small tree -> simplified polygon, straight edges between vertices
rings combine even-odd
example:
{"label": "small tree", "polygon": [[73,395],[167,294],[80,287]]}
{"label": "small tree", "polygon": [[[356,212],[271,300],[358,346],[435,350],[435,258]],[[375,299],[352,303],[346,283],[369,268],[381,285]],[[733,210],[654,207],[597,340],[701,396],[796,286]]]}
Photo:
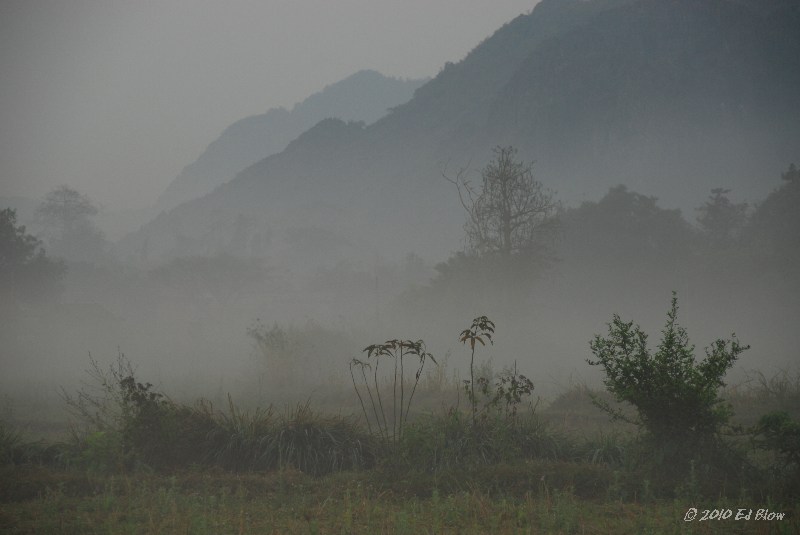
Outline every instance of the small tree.
{"label": "small tree", "polygon": [[698,209],[699,214],[697,221],[705,235],[711,240],[712,244],[718,247],[730,245],[740,234],[747,220],[747,203],[733,204],[728,197],[730,189],[716,188],[711,190],[711,194],[705,204]]}
{"label": "small tree", "polygon": [[104,234],[96,226],[91,218],[99,213],[99,209],[87,196],[68,186],[63,185],[49,192],[37,208],[36,215],[39,222],[44,225],[50,237],[48,244],[51,251],[57,255],[72,261],[82,261],[97,262],[105,259],[107,255],[107,244]]}
{"label": "small tree", "polygon": [[60,283],[65,271],[63,263],[51,259],[46,256],[40,240],[26,232],[26,226],[17,226],[16,213],[14,209],[6,208],[0,212],[0,300],[12,303],[19,301],[31,301],[56,295],[60,289]]}
{"label": "small tree", "polygon": [[791,164],[786,172],[782,173],[783,184],[767,196],[754,210],[744,234],[749,246],[756,251],[762,263],[762,269],[772,270],[777,267],[794,277],[800,265],[800,171],[795,164]]}
{"label": "small tree", "polygon": [[495,158],[482,170],[482,184],[478,191],[464,178],[465,169],[454,178],[444,177],[458,188],[460,202],[469,215],[465,227],[469,248],[478,255],[498,254],[506,257],[523,253],[529,254],[539,249],[553,239],[560,207],[553,194],[534,178],[532,168],[533,164],[515,160],[517,151],[514,147],[498,147],[494,149]]}
{"label": "small tree", "polygon": [[[639,418],[635,423],[644,427],[655,444],[661,446],[678,446],[672,451],[694,454],[697,446],[709,444],[731,415],[718,395],[719,388],[724,386],[723,377],[742,352],[750,348],[740,344],[734,334],[731,340],[718,339],[705,350],[706,356],[700,363],[696,360],[685,329],[677,324],[677,298],[674,292],[661,342],[654,354],[647,348],[647,336],[638,325],[624,322],[615,314],[606,338],[597,335],[589,344],[596,360],[587,359],[589,364],[602,366],[605,375],[604,384],[619,402],[628,402],[636,408]],[[596,403],[617,418],[625,418],[620,412],[601,402]]]}
{"label": "small tree", "polygon": [[459,341],[466,345],[469,344],[471,352],[470,369],[470,379],[466,386],[471,405],[473,427],[476,423],[477,411],[477,399],[475,393],[474,359],[476,341],[485,346],[487,341],[493,345],[492,337],[494,333],[495,324],[485,316],[481,316],[474,319],[471,326],[460,333]]}
{"label": "small tree", "polygon": [[[465,345],[469,345],[471,353],[470,364],[470,380],[464,380],[464,388],[470,404],[473,428],[477,427],[477,417],[481,411],[486,418],[488,410],[496,410],[509,421],[515,421],[518,407],[534,390],[534,385],[531,380],[517,371],[516,360],[512,369],[505,370],[497,376],[492,385],[493,374],[475,378],[475,353],[476,341],[485,347],[487,341],[493,345],[493,337],[495,330],[495,323],[485,316],[481,316],[474,319],[470,327],[462,331],[459,336],[459,341]],[[483,409],[478,409],[478,394],[476,394],[476,384],[483,401]]]}
{"label": "small tree", "polygon": [[98,214],[99,210],[87,196],[66,185],[62,185],[48,193],[37,209],[37,215],[44,224],[55,227],[66,233],[72,231],[87,219]]}
{"label": "small tree", "polygon": [[791,163],[788,168],[787,171],[781,174],[782,179],[789,183],[796,183],[800,182],[800,169],[793,163]]}

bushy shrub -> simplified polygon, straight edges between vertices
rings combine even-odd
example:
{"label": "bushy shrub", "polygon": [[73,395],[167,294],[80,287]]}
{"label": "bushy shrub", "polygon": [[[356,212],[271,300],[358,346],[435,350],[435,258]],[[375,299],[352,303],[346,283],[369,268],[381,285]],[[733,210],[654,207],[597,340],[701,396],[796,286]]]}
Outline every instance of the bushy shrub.
{"label": "bushy shrub", "polygon": [[473,424],[470,415],[451,407],[445,413],[421,416],[409,426],[393,457],[387,460],[388,464],[403,470],[418,470],[434,473],[458,467],[473,467],[526,459],[566,460],[576,457],[575,444],[568,438],[552,429],[532,411],[524,411],[512,419],[500,413],[490,413]]}
{"label": "bushy shrub", "polygon": [[[665,475],[673,476],[687,472],[692,459],[703,458],[703,462],[718,465],[727,457],[720,449],[719,433],[730,417],[730,411],[719,395],[725,373],[748,346],[741,345],[735,335],[729,340],[718,339],[705,350],[706,356],[701,362],[696,360],[686,330],[677,323],[677,298],[674,293],[661,341],[654,353],[647,346],[647,335],[634,322],[624,322],[615,314],[606,337],[597,336],[589,343],[596,360],[588,359],[589,364],[601,366],[605,374],[604,384],[617,401],[629,403],[635,407],[639,418],[633,422],[644,428],[654,462],[663,469]],[[609,412],[613,417],[626,419],[622,412],[598,400],[599,406]]]}
{"label": "bushy shrub", "polygon": [[18,431],[17,431],[0,419],[0,465],[17,464],[23,458],[22,443],[22,438]]}
{"label": "bushy shrub", "polygon": [[800,422],[794,421],[785,411],[775,411],[762,416],[755,430],[755,436],[758,446],[763,449],[774,452],[777,457],[774,467],[774,477],[785,494],[800,495]]}
{"label": "bushy shrub", "polygon": [[238,409],[229,395],[227,412],[215,410],[210,402],[201,400],[192,406],[176,403],[160,392],[155,391],[152,384],[136,381],[131,364],[122,355],[107,373],[93,360],[91,376],[100,384],[90,389],[88,385],[74,397],[66,397],[75,414],[82,416],[87,428],[79,438],[80,454],[77,460],[81,465],[92,470],[116,472],[144,466],[161,471],[191,466],[215,466],[234,471],[253,470],[275,470],[290,467],[314,475],[369,466],[374,462],[373,439],[352,420],[341,416],[325,416],[311,410],[308,404],[302,404],[282,415],[276,415],[271,407],[249,411]]}

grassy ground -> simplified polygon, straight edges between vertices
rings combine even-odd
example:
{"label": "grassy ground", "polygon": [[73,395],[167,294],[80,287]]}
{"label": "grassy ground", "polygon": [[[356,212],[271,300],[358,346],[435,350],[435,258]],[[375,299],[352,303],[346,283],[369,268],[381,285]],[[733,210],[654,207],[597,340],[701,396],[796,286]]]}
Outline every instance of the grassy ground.
{"label": "grassy ground", "polygon": [[[591,404],[591,390],[578,385],[537,409],[538,420],[531,420],[524,432],[525,443],[516,449],[496,436],[485,436],[479,444],[483,457],[461,456],[438,446],[444,435],[457,442],[474,436],[458,434],[459,424],[469,426],[469,421],[442,417],[424,426],[424,417],[418,416],[404,443],[365,460],[360,470],[341,469],[316,477],[287,466],[270,470],[222,469],[224,457],[203,465],[159,468],[120,458],[119,443],[99,440],[112,434],[95,433],[73,443],[26,444],[6,429],[4,452],[14,452],[0,462],[0,533],[197,533],[551,533],[555,534],[768,533],[800,534],[800,503],[788,493],[779,498],[760,480],[760,488],[733,477],[727,487],[713,492],[699,491],[703,481],[687,481],[669,497],[645,480],[634,464],[634,430],[621,424],[610,425],[607,415]],[[338,419],[303,410],[267,417],[231,408],[227,417],[199,418],[198,424],[213,430],[226,429],[239,448],[252,447],[259,435],[250,428],[268,424],[271,435],[290,439],[275,446],[293,452],[325,442],[329,429],[358,433],[358,429],[340,428]],[[800,407],[797,377],[784,374],[768,379],[758,376],[751,386],[732,389],[727,394],[742,425],[752,425],[760,414],[779,408],[798,417]],[[421,390],[420,400],[430,397],[429,407],[445,406],[430,388]],[[757,519],[760,510],[784,514],[783,518]],[[683,519],[691,508],[697,509],[697,517],[690,522]],[[749,519],[734,519],[741,509],[751,511]],[[153,460],[165,453],[145,448]],[[305,438],[312,429],[316,433],[311,443]],[[775,460],[764,458],[764,467]]]}
{"label": "grassy ground", "polygon": [[[800,506],[787,507],[726,500],[696,504],[675,500],[633,501],[580,499],[569,489],[556,489],[541,481],[526,490],[516,489],[511,493],[490,492],[474,487],[445,493],[438,490],[432,479],[426,493],[412,492],[419,483],[377,481],[374,472],[340,473],[316,479],[292,470],[265,474],[232,474],[224,472],[184,472],[167,476],[148,474],[108,476],[52,472],[29,468],[3,475],[4,485],[24,482],[37,496],[0,503],[0,530],[4,533],[189,533],[196,534],[253,533],[513,533],[639,534],[650,533],[799,533]],[[717,520],[684,522],[684,514],[691,508],[731,510],[734,516],[739,508],[765,508],[786,514],[785,520]]]}

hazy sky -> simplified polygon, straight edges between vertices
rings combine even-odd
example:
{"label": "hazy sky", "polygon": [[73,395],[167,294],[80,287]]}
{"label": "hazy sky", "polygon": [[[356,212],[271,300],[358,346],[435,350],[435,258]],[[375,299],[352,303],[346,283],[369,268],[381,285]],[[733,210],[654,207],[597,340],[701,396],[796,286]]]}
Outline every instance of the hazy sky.
{"label": "hazy sky", "polygon": [[278,106],[290,107],[321,88],[368,67],[390,76],[415,78],[435,75],[446,61],[457,61],[508,20],[530,11],[537,0],[212,0],[0,0],[0,194],[40,197],[54,186],[65,183],[82,190],[108,209],[135,208],[152,203],[170,181],[234,120]]}

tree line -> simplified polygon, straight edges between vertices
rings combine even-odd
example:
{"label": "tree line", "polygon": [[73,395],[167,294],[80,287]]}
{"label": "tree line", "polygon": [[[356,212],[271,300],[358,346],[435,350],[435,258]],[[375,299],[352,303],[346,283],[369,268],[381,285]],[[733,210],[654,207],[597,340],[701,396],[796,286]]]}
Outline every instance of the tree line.
{"label": "tree line", "polygon": [[721,261],[785,270],[800,265],[800,171],[793,163],[782,175],[782,184],[756,205],[732,202],[729,188],[714,188],[703,204],[697,208],[695,224],[689,223],[680,210],[659,207],[656,198],[632,191],[623,185],[613,187],[597,202],[585,202],[575,208],[565,208],[553,192],[546,189],[533,173],[533,165],[516,159],[517,150],[512,147],[496,147],[493,158],[482,171],[478,185],[470,184],[463,169],[454,177],[444,177],[456,187],[459,199],[466,213],[464,227],[465,245],[462,250],[437,266],[439,284],[444,285],[483,278],[492,279],[504,278],[514,282],[535,279],[546,268],[561,261],[584,265],[627,263],[631,268],[660,266],[664,270],[683,262],[710,263]]}

